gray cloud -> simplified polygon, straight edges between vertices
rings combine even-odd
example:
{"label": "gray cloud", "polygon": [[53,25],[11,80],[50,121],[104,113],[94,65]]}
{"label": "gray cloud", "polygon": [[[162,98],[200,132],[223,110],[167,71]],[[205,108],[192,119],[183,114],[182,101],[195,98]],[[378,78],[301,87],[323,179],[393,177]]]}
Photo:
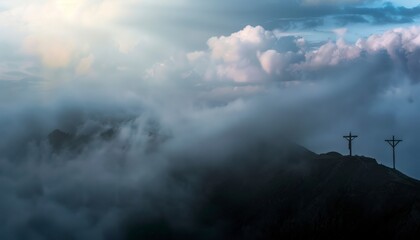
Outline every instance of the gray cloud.
{"label": "gray cloud", "polygon": [[[148,237],[157,227],[166,238],[173,230],[197,238],[203,235],[223,234],[223,222],[216,222],[210,230],[200,221],[208,219],[205,213],[195,212],[194,206],[202,204],[202,189],[212,189],[217,187],[218,180],[247,173],[240,167],[251,165],[257,172],[260,165],[253,166],[255,158],[261,164],[261,171],[282,168],[283,159],[291,159],[283,147],[285,140],[304,144],[317,151],[346,150],[341,136],[351,130],[360,136],[355,143],[355,152],[379,157],[379,161],[387,162],[389,150],[383,139],[395,133],[405,140],[399,149],[399,168],[411,175],[418,176],[418,163],[409,160],[419,158],[415,147],[418,128],[412,119],[418,119],[417,96],[420,90],[415,77],[410,80],[411,70],[408,66],[418,48],[414,39],[416,29],[396,30],[361,40],[356,44],[346,44],[341,40],[327,43],[316,49],[306,48],[300,37],[275,37],[275,33],[256,27],[249,27],[230,36],[213,38],[209,48],[192,55],[193,63],[184,58],[170,60],[158,65],[145,79],[124,79],[118,84],[107,82],[105,75],[101,86],[92,85],[83,78],[61,85],[56,85],[47,92],[33,91],[31,97],[2,106],[1,125],[0,188],[3,196],[0,201],[1,217],[0,237],[5,239],[56,238],[97,239]],[[258,82],[237,82],[227,79],[203,79],[196,64],[205,62],[204,72],[212,70],[211,56],[216,57],[218,65],[215,69],[245,60],[249,68],[258,69],[264,74],[257,52],[271,50],[273,54],[269,62],[275,70],[284,54],[299,54],[299,59],[286,61],[279,78],[262,75]],[[79,147],[54,151],[48,140],[48,134],[57,127],[78,139],[89,137]],[[110,138],[103,138],[103,133],[111,129],[116,133]],[[236,50],[214,52],[225,47]],[[382,41],[398,38],[402,41]],[[288,76],[299,80],[291,81]],[[376,45],[385,42],[390,45]],[[196,74],[190,73],[192,67]]]}
{"label": "gray cloud", "polygon": [[[280,8],[284,10],[270,12],[268,9],[261,11],[266,13],[265,15],[261,13],[261,16],[267,16],[267,22],[261,20],[256,23],[268,28],[271,29],[279,28],[284,30],[297,29],[312,29],[327,24],[334,26],[344,26],[356,23],[383,25],[389,24],[406,23],[414,22],[420,16],[419,6],[410,8],[401,6],[397,6],[389,2],[380,7],[369,7],[361,5],[357,6],[349,6],[337,4],[325,6],[326,5],[314,5],[304,6],[297,4],[292,4],[284,7],[278,6],[272,6],[272,9],[276,9]],[[332,22],[327,19],[333,18]]]}
{"label": "gray cloud", "polygon": [[359,16],[361,15],[353,14],[355,15],[348,15],[338,16],[334,17],[334,18],[339,26],[345,26],[351,23],[367,23],[370,21],[363,16]]}
{"label": "gray cloud", "polygon": [[[139,29],[146,30],[150,34],[170,39],[172,44],[187,45],[190,49],[202,48],[204,40],[211,36],[230,33],[247,25],[261,25],[267,29],[300,30],[312,29],[323,26],[334,27],[356,23],[375,24],[389,24],[414,22],[419,15],[418,7],[409,8],[386,3],[382,6],[374,7],[365,5],[375,1],[306,1],[277,1],[265,0],[261,2],[249,1],[235,1],[221,3],[217,1],[208,2],[196,1],[186,4],[161,5],[152,3],[138,8],[145,9],[143,14],[133,14],[132,18],[127,19],[126,23]],[[189,39],[182,38],[180,32],[188,32]],[[131,11],[136,11],[137,7],[133,7]]]}
{"label": "gray cloud", "polygon": [[[362,17],[367,18],[371,23],[378,24],[401,23],[409,23],[414,22],[416,18],[420,15],[420,6],[409,8],[398,6],[396,6],[391,3],[387,3],[381,8],[365,8],[361,7],[355,8],[346,8],[342,11],[343,15],[349,14],[350,15]],[[351,21],[347,23],[352,23]]]}
{"label": "gray cloud", "polygon": [[[261,162],[262,173],[272,173],[266,169],[277,169],[290,157],[282,146],[285,140],[302,144],[317,152],[336,150],[346,153],[346,145],[341,136],[351,130],[360,136],[355,142],[355,153],[376,157],[384,164],[389,165],[389,149],[383,140],[393,134],[405,139],[398,149],[397,168],[414,177],[420,177],[416,139],[420,131],[417,125],[420,92],[417,66],[419,56],[418,27],[399,29],[362,39],[356,43],[346,43],[339,36],[337,41],[322,42],[315,46],[296,34],[266,29],[276,28],[276,18],[303,19],[301,24],[311,27],[322,25],[324,16],[338,16],[335,11],[344,5],[303,5],[289,1],[243,2],[231,1],[223,6],[207,1],[184,6],[175,4],[170,7],[155,5],[146,6],[141,14],[132,14],[140,8],[133,8],[129,17],[111,21],[101,15],[112,30],[107,31],[77,22],[68,26],[85,26],[69,35],[57,36],[55,32],[30,38],[16,33],[13,37],[26,39],[29,52],[8,53],[6,58],[16,54],[15,62],[7,64],[6,81],[0,81],[0,185],[1,239],[113,239],[146,236],[156,228],[167,230],[180,229],[191,239],[204,233],[216,238],[225,223],[221,222],[210,230],[195,219],[202,214],[193,211],[195,206],[201,204],[203,189],[211,189],[227,176],[243,174],[243,164],[258,170]],[[356,18],[342,20],[341,26],[361,19],[356,16],[383,23],[381,15],[371,9],[346,7],[342,15]],[[47,137],[55,128],[68,133],[74,146],[55,149]],[[396,9],[386,6],[385,17],[398,18],[401,14],[414,19],[416,10]],[[88,74],[79,76],[73,72],[91,53],[95,59]],[[112,27],[117,22],[123,26],[139,27],[140,36]],[[249,26],[236,33],[244,24],[265,22],[272,27],[266,28]],[[50,61],[50,55],[62,57],[64,67]],[[186,53],[178,45],[199,51]],[[138,225],[144,226],[144,232],[135,232]],[[10,46],[21,49],[18,41]]]}

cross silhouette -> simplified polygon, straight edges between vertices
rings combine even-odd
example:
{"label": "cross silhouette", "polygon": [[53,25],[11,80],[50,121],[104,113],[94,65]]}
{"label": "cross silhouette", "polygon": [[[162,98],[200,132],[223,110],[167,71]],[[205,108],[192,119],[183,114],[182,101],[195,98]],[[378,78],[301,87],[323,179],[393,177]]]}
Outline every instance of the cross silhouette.
{"label": "cross silhouette", "polygon": [[343,136],[343,139],[344,137],[347,141],[348,140],[349,155],[352,156],[352,141],[359,136],[355,135],[352,135],[351,131],[348,136]]}
{"label": "cross silhouette", "polygon": [[396,169],[395,166],[395,147],[401,142],[403,141],[401,140],[399,140],[395,139],[395,135],[394,137],[393,135],[391,140],[384,140],[389,143],[393,150],[393,167],[394,171]]}

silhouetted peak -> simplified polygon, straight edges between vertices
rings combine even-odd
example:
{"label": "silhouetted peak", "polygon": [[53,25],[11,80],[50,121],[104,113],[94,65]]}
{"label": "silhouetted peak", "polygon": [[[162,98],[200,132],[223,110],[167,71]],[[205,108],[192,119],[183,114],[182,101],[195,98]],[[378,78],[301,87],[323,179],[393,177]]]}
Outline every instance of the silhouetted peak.
{"label": "silhouetted peak", "polygon": [[343,156],[343,155],[337,152],[333,151],[330,152],[321,154],[319,155],[325,157],[338,158]]}

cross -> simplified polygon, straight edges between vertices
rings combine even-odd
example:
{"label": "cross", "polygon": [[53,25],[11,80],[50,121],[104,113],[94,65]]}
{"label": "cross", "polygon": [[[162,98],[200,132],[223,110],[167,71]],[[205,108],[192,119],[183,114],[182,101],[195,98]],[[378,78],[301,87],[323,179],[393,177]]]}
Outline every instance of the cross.
{"label": "cross", "polygon": [[401,140],[394,139],[396,138],[393,135],[391,140],[384,140],[389,143],[393,150],[393,167],[394,171],[396,169],[395,166],[395,147],[401,142],[403,141]]}
{"label": "cross", "polygon": [[348,136],[343,136],[343,139],[344,137],[347,141],[348,139],[348,146],[350,154],[348,155],[352,156],[352,141],[359,136],[355,135],[352,135],[351,131]]}

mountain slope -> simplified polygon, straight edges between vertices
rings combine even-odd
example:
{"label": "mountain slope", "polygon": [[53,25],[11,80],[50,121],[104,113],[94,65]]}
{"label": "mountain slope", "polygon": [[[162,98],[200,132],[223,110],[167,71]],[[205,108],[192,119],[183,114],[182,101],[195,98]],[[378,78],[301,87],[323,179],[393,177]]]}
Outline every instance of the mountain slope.
{"label": "mountain slope", "polygon": [[[121,193],[120,201],[111,207],[119,210],[123,219],[116,228],[113,238],[120,239],[288,239],[351,239],[365,237],[388,239],[418,239],[420,235],[420,182],[385,166],[378,164],[375,159],[360,156],[348,157],[337,153],[317,154],[295,144],[285,143],[260,142],[243,145],[228,154],[220,155],[200,149],[196,154],[173,155],[167,170],[139,196]],[[65,149],[82,142],[72,135],[56,131],[49,136],[50,144],[56,149]],[[139,200],[146,200],[147,204],[135,204]],[[96,196],[92,195],[88,201],[95,202]]]}
{"label": "mountain slope", "polygon": [[[194,175],[199,184],[194,193],[198,196],[191,207],[195,225],[184,228],[165,223],[164,218],[157,218],[151,221],[130,222],[127,239],[181,239],[187,237],[197,239],[350,239],[357,237],[371,237],[387,239],[417,239],[420,235],[420,182],[379,164],[372,158],[342,156],[336,153],[317,155],[297,146],[289,146],[287,153],[283,150],[278,153],[283,155],[276,161],[268,160],[264,155],[260,158],[235,159],[229,164],[212,168],[201,169],[191,173],[191,167],[174,171],[172,182],[175,186],[187,181],[185,179]],[[261,150],[252,148],[252,152]],[[265,148],[261,153],[267,152]]]}

